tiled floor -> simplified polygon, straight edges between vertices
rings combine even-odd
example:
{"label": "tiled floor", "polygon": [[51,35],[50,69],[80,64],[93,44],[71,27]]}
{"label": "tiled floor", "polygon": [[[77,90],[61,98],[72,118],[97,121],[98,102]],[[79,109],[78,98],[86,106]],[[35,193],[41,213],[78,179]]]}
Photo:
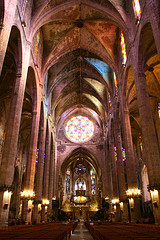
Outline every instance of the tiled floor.
{"label": "tiled floor", "polygon": [[87,228],[85,227],[84,223],[80,222],[77,226],[75,230],[74,231],[74,232],[71,236],[70,240],[93,240],[93,239]]}

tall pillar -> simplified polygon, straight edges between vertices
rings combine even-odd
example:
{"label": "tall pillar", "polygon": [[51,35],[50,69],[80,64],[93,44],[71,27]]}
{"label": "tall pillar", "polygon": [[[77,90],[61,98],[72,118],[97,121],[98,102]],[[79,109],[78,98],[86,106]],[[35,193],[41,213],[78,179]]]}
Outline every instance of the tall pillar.
{"label": "tall pillar", "polygon": [[156,108],[157,110],[155,114],[155,120],[154,118],[155,124],[155,126],[157,134],[159,146],[160,149],[160,120],[158,112],[158,107],[156,104]]}
{"label": "tall pillar", "polygon": [[121,109],[122,123],[123,137],[123,141],[125,146],[126,156],[126,163],[127,180],[128,190],[127,190],[129,201],[128,200],[129,206],[129,211],[130,221],[133,222],[140,221],[141,217],[140,206],[140,199],[138,198],[140,193],[138,189],[137,178],[136,173],[135,160],[132,137],[130,121],[129,112],[127,103],[126,98],[122,93],[123,92],[120,85],[120,97]]}
{"label": "tall pillar", "polygon": [[42,198],[42,194],[43,176],[44,162],[45,144],[45,132],[44,117],[43,108],[41,108],[40,124],[39,133],[39,146],[38,144],[39,151],[37,167],[36,180],[35,193],[34,210],[34,219],[38,224],[41,220],[41,210]]}
{"label": "tall pillar", "polygon": [[112,119],[110,119],[109,128],[109,148],[111,163],[112,180],[113,188],[113,193],[112,204],[113,210],[115,214],[115,221],[118,221],[119,215],[119,210],[118,206],[119,202],[118,183],[117,178],[117,168],[115,159],[114,142],[114,128],[113,124]]}
{"label": "tall pillar", "polygon": [[119,192],[120,212],[121,221],[123,221],[127,222],[129,218],[128,217],[128,204],[126,192],[127,189],[126,188],[125,174],[124,163],[122,160],[122,147],[121,132],[120,125],[119,110],[118,112],[116,111],[114,118],[114,129],[115,143],[117,155],[117,173]]}
{"label": "tall pillar", "polygon": [[55,146],[55,142],[54,133],[52,134],[51,145],[50,160],[49,178],[49,200],[48,213],[51,218],[52,214],[52,203],[53,193],[53,189],[54,173],[55,175],[54,170],[54,155],[55,149],[54,151]]}
{"label": "tall pillar", "polygon": [[159,56],[159,60],[160,58],[160,40],[159,42],[160,36],[160,18],[159,7],[157,5],[159,4],[154,0],[146,0],[147,8],[149,14],[151,26],[152,26],[153,34],[155,42],[157,49],[158,54]]}
{"label": "tall pillar", "polygon": [[[14,168],[17,150],[17,147],[19,131],[21,118],[22,107],[23,103],[24,93],[26,81],[27,67],[28,66],[29,54],[24,55],[23,61],[25,62],[25,66],[23,68],[21,65],[21,58],[19,64],[17,68],[17,70],[16,77],[11,99],[10,108],[8,116],[8,119],[5,131],[6,131],[5,139],[4,143],[3,152],[0,171],[0,197],[1,201],[0,212],[0,226],[7,226],[8,224],[8,217],[10,202],[10,198],[6,197],[7,191],[11,192],[11,188],[13,180],[14,174]],[[26,48],[26,53],[30,50]],[[21,76],[21,72],[22,70],[22,74]]]}
{"label": "tall pillar", "polygon": [[42,221],[47,221],[47,211],[49,203],[49,198],[48,200],[49,196],[48,194],[49,192],[49,176],[50,160],[50,151],[51,135],[49,129],[49,127],[47,127],[46,138],[45,149],[45,153],[44,170],[44,177],[43,188],[42,211]]}
{"label": "tall pillar", "polygon": [[[156,133],[150,102],[148,90],[147,91],[146,79],[142,65],[138,64],[136,64],[137,59],[135,55],[135,49],[133,46],[132,51],[132,61],[135,63],[133,67],[136,91],[137,96],[140,119],[142,132],[146,155],[146,163],[148,171],[149,181],[149,190],[155,192],[153,191],[157,191],[156,194],[157,195],[156,200],[157,204],[153,206],[154,213],[155,217],[155,221],[160,224],[160,205],[159,207],[160,202],[159,197],[160,199],[160,154],[158,140]],[[153,197],[151,202],[155,201]],[[151,196],[153,195],[151,192]]]}
{"label": "tall pillar", "polygon": [[34,180],[35,174],[36,158],[37,144],[39,127],[40,111],[40,106],[38,109],[39,111],[35,112],[32,113],[32,119],[31,130],[29,146],[28,151],[27,161],[26,172],[25,185],[22,197],[23,197],[22,210],[22,218],[25,223],[31,223],[32,207],[32,205],[34,197],[33,188],[34,190]]}

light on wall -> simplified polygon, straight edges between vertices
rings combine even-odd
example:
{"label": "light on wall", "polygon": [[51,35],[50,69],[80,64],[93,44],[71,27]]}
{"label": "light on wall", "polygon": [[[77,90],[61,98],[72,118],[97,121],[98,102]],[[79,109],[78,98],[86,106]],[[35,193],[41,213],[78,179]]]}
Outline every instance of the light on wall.
{"label": "light on wall", "polygon": [[47,205],[45,206],[49,205],[49,200],[47,199],[42,199],[42,205]]}
{"label": "light on wall", "polygon": [[150,191],[153,204],[156,208],[158,207],[159,197],[158,190],[152,190]]}
{"label": "light on wall", "polygon": [[124,208],[123,203],[124,202],[120,202],[120,208],[122,212],[123,210],[123,206]]}
{"label": "light on wall", "polygon": [[134,199],[132,198],[129,199],[130,207],[133,211],[134,207]]}
{"label": "light on wall", "polygon": [[6,209],[8,209],[8,204],[9,204],[12,192],[7,190],[4,192],[3,204],[4,204],[3,208]]}

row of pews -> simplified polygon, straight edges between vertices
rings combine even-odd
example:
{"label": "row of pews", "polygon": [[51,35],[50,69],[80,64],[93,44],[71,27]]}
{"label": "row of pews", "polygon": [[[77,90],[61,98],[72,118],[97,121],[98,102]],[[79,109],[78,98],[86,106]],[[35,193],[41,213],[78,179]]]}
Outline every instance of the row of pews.
{"label": "row of pews", "polygon": [[122,223],[118,223],[100,222],[86,222],[86,226],[90,232],[94,240],[141,240],[145,239],[160,240],[160,225],[139,224],[135,224],[127,223],[129,224]]}
{"label": "row of pews", "polygon": [[1,240],[3,239],[7,240],[8,239],[16,239],[20,240],[20,239],[24,240],[29,239],[29,240],[36,239],[42,239],[55,240],[53,239],[60,240],[69,240],[71,235],[76,227],[77,226],[77,222],[71,222],[67,224],[63,224],[62,222],[55,222],[51,223],[44,223],[33,225],[20,225],[14,226],[7,228],[0,228],[0,238]]}

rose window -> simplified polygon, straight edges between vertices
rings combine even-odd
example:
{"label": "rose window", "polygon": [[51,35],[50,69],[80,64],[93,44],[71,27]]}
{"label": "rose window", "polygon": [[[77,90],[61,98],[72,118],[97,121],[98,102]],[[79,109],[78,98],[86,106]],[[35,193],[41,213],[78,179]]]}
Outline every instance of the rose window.
{"label": "rose window", "polygon": [[90,121],[87,117],[81,116],[74,116],[76,117],[72,117],[67,123],[65,129],[67,138],[71,141],[77,143],[85,142],[89,140],[93,135],[94,131],[94,126],[91,120]]}

